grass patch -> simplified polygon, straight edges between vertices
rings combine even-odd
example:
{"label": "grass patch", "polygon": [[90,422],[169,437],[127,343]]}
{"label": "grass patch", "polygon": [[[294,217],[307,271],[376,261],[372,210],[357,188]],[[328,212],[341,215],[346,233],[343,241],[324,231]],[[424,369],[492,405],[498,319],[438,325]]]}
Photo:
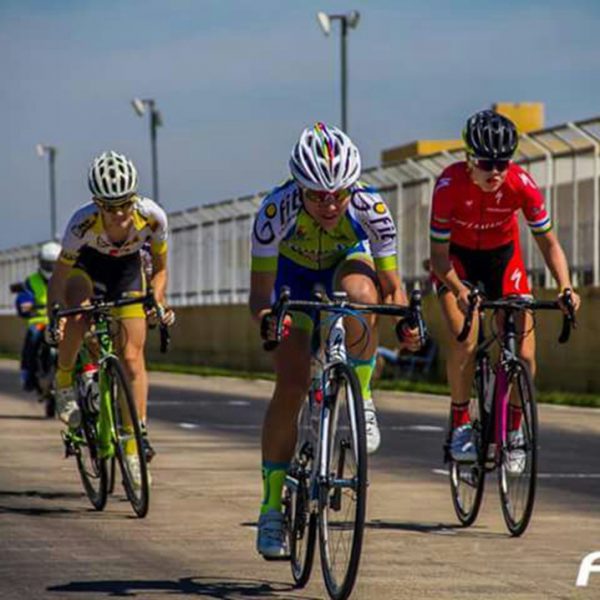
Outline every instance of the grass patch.
{"label": "grass patch", "polygon": [[174,364],[164,363],[159,363],[149,362],[148,369],[154,371],[174,373],[190,374],[208,377],[229,377],[245,379],[250,379],[275,380],[274,373],[241,371],[231,369],[197,365]]}
{"label": "grass patch", "polygon": [[[232,369],[210,367],[206,366],[175,364],[155,363],[149,363],[150,370],[175,373],[193,374],[202,376],[227,377],[250,379],[274,380],[274,373],[239,371]],[[389,391],[400,391],[449,396],[449,388],[447,384],[435,382],[385,379],[380,379],[374,383],[374,388]],[[557,391],[537,391],[537,402],[552,404],[600,408],[600,395]]]}

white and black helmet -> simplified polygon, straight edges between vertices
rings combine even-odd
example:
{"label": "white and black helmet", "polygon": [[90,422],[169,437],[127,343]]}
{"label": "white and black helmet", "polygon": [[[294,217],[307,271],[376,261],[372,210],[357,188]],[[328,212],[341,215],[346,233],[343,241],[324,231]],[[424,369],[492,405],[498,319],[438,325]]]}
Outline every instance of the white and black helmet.
{"label": "white and black helmet", "polygon": [[46,279],[49,279],[52,274],[54,266],[61,252],[61,246],[58,242],[50,241],[45,243],[40,247],[38,255],[39,265],[39,270]]}
{"label": "white and black helmet", "polygon": [[103,153],[92,161],[88,174],[88,183],[90,191],[96,197],[108,201],[118,199],[136,192],[138,187],[138,178],[137,171],[132,162],[123,155],[113,151],[109,151]]}
{"label": "white and black helmet", "polygon": [[361,161],[359,152],[357,148],[346,134],[337,128],[328,126],[320,122],[313,127],[304,130],[292,151],[289,164],[292,175],[296,181],[304,187],[317,191],[333,192],[348,188],[357,182],[361,173]]}

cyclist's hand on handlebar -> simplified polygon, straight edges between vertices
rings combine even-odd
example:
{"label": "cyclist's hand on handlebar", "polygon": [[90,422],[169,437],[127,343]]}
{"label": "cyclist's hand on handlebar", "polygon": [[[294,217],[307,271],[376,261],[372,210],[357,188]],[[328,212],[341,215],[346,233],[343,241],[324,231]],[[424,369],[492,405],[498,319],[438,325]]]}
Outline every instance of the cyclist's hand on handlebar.
{"label": "cyclist's hand on handlebar", "polygon": [[50,322],[44,330],[44,339],[47,344],[51,346],[57,346],[62,340],[64,336],[64,331],[66,323],[66,318],[61,318],[56,321]]}
{"label": "cyclist's hand on handlebar", "polygon": [[571,309],[573,313],[577,312],[580,306],[581,302],[580,296],[576,292],[570,288],[566,288],[558,295],[558,301],[561,308],[564,314],[568,316],[571,314]]}
{"label": "cyclist's hand on handlebar", "polygon": [[[267,342],[277,342],[277,319],[277,315],[269,310],[262,315],[260,329],[262,339]],[[281,342],[288,337],[291,329],[292,321],[292,317],[287,313],[283,319],[281,335]]]}
{"label": "cyclist's hand on handlebar", "polygon": [[421,347],[421,341],[418,327],[412,327],[407,319],[403,319],[396,324],[396,334],[399,341],[400,349],[406,349],[412,352],[418,351]]}
{"label": "cyclist's hand on handlebar", "polygon": [[172,308],[159,304],[157,311],[159,320],[162,326],[169,327],[173,326],[176,320],[176,316],[174,311]]}
{"label": "cyclist's hand on handlebar", "polygon": [[[467,286],[463,286],[459,292],[455,296],[460,310],[466,317],[471,309],[471,291]],[[476,300],[475,307],[479,302],[479,297]]]}

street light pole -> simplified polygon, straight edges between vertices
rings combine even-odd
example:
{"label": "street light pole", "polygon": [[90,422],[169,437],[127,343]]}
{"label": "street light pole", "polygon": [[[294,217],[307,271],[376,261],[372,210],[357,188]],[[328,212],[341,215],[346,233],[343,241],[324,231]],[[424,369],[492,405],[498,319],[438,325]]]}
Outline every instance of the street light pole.
{"label": "street light pole", "polygon": [[36,147],[36,151],[39,157],[43,157],[46,153],[48,155],[49,171],[50,210],[51,239],[54,240],[58,239],[57,226],[56,190],[55,175],[55,161],[57,152],[57,148],[55,146],[39,144]]}
{"label": "street light pole", "polygon": [[157,138],[157,128],[162,125],[162,117],[160,112],[156,107],[155,99],[140,99],[136,98],[132,100],[132,105],[136,113],[140,116],[144,116],[147,106],[149,111],[149,117],[151,148],[153,200],[160,204],[159,196],[158,173]]}
{"label": "street light pole", "polygon": [[347,58],[347,40],[349,28],[356,28],[360,19],[360,15],[358,11],[352,11],[347,14],[337,14],[331,15],[321,12],[317,13],[317,19],[325,35],[328,36],[331,31],[331,21],[336,20],[340,20],[340,41],[341,73],[340,77],[341,83],[341,128],[346,133],[348,125],[347,118],[348,71]]}

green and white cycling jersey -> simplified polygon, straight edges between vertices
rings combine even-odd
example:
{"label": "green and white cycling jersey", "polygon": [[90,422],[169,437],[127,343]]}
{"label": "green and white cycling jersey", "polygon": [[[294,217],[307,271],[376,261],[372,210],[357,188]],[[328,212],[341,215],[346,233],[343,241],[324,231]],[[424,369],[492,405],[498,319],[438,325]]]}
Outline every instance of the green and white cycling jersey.
{"label": "green and white cycling jersey", "polygon": [[362,249],[372,256],[378,270],[397,270],[396,228],[388,208],[379,194],[374,190],[359,183],[351,188],[351,199],[346,211],[333,230],[324,230],[304,209],[301,189],[294,180],[289,180],[265,197],[254,222],[252,237],[252,272],[276,272],[280,255],[302,267],[314,270],[324,270],[333,267],[349,252]]}

